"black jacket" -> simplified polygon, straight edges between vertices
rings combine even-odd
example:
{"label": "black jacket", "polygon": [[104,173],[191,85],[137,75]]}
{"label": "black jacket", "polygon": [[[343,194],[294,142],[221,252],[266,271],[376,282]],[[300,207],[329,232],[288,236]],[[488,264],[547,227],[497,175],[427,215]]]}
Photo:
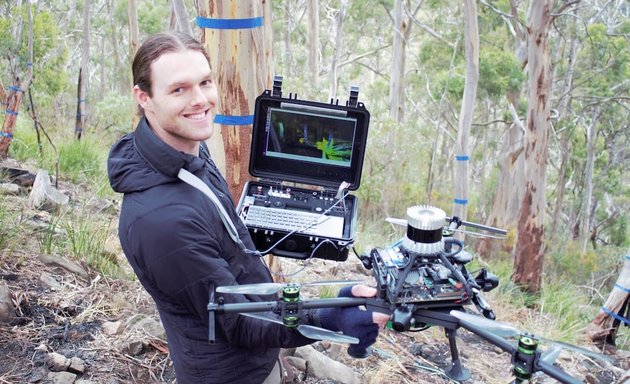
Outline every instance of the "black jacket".
{"label": "black jacket", "polygon": [[[216,208],[205,195],[177,178],[178,170],[183,167],[200,178],[217,194],[238,230],[240,237],[248,248],[255,249],[246,228],[236,214],[225,181],[203,147],[199,157],[177,151],[161,140],[151,129],[143,117],[134,133],[126,135],[112,147],[108,161],[109,180],[114,190],[124,194],[119,223],[119,237],[124,252],[140,281],[153,298],[166,331],[171,355],[179,384],[194,383],[260,383],[267,377],[278,357],[279,347],[294,347],[314,342],[291,329],[280,325],[235,314],[217,315],[216,326],[217,343],[208,344],[208,315],[207,308],[210,287],[272,281],[270,274],[260,257],[244,253],[232,240],[223,226]],[[227,302],[268,301],[274,298],[266,296],[223,294]]]}

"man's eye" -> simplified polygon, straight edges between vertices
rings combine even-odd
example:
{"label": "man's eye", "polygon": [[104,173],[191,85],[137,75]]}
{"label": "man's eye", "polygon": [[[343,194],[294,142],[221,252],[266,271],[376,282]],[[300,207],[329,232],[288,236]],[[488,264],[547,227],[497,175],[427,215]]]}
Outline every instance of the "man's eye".
{"label": "man's eye", "polygon": [[213,81],[211,80],[205,80],[200,84],[203,86],[211,86],[213,83]]}
{"label": "man's eye", "polygon": [[185,90],[181,87],[177,87],[179,88],[176,88],[171,92],[176,93],[181,93]]}

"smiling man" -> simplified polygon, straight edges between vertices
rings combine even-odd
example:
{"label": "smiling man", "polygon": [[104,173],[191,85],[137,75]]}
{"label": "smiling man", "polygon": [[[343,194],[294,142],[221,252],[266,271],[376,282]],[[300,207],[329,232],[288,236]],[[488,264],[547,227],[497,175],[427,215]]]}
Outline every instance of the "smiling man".
{"label": "smiling man", "polygon": [[[139,280],[154,299],[167,335],[170,355],[174,364],[178,384],[195,383],[282,383],[282,375],[278,360],[279,348],[300,346],[316,341],[303,336],[295,330],[274,323],[234,314],[216,316],[216,343],[208,343],[208,305],[210,291],[219,286],[271,282],[271,275],[254,246],[246,228],[235,212],[225,181],[214,164],[204,143],[212,134],[212,123],[218,98],[208,55],[201,45],[191,37],[177,32],[166,32],[151,36],[140,47],[133,61],[134,95],[142,117],[135,131],[123,137],[112,147],[108,161],[109,180],[114,190],[124,194],[119,223],[119,238],[124,252]],[[375,342],[378,333],[378,324],[382,326],[387,317],[354,307],[305,311],[304,317],[310,324],[342,332],[359,338],[362,349]],[[201,192],[177,178],[181,168],[196,176],[212,190],[235,226],[242,243],[234,241],[224,226],[218,208]],[[269,296],[233,294],[225,298],[227,302],[265,301],[275,299]],[[364,286],[353,286],[345,295],[374,296],[377,290]]]}

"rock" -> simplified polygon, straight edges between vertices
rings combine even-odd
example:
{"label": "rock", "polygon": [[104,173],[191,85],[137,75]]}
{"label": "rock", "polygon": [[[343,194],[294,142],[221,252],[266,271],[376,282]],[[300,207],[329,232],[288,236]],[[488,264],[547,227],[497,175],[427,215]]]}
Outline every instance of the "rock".
{"label": "rock", "polygon": [[306,360],[303,359],[298,357],[292,356],[286,356],[285,361],[298,370],[304,372],[306,371]]}
{"label": "rock", "polygon": [[29,376],[27,382],[30,383],[39,383],[43,381],[47,376],[49,372],[44,366],[40,366],[33,369],[33,370]]}
{"label": "rock", "polygon": [[70,260],[60,256],[55,255],[43,254],[39,254],[39,260],[45,264],[50,265],[56,265],[61,267],[69,271],[78,275],[85,280],[89,280],[89,274],[78,264]]}
{"label": "rock", "polygon": [[61,284],[51,275],[45,272],[41,272],[43,273],[40,276],[39,281],[50,288],[52,290],[56,290],[60,288],[61,288]]}
{"label": "rock", "polygon": [[54,212],[58,211],[69,202],[69,197],[65,195],[52,186],[48,172],[41,170],[37,173],[28,201],[28,206],[32,208],[49,212]]}
{"label": "rock", "polygon": [[21,190],[20,186],[17,185],[12,183],[0,183],[0,195],[19,195]]}
{"label": "rock", "polygon": [[120,334],[120,333],[122,329],[122,323],[119,321],[111,322],[107,321],[109,322],[104,322],[101,326],[102,329],[104,333],[111,336],[113,335]]}
{"label": "rock", "polygon": [[15,308],[14,308],[9,289],[3,282],[0,282],[0,323],[4,323],[8,322],[15,317]]}
{"label": "rock", "polygon": [[162,340],[166,339],[166,334],[164,329],[161,323],[150,317],[141,315],[138,315],[131,318],[128,322],[128,330],[132,331],[137,330],[143,335],[147,335],[154,338],[162,339]]}
{"label": "rock", "polygon": [[296,356],[305,360],[308,362],[308,373],[312,374],[321,379],[330,379],[343,384],[358,384],[360,383],[359,379],[353,370],[349,367],[332,359],[317,351],[312,346],[308,345],[296,349]]}
{"label": "rock", "polygon": [[85,364],[83,360],[77,357],[73,357],[72,356],[71,361],[67,371],[78,374],[83,374],[85,370]]}
{"label": "rock", "polygon": [[46,359],[46,364],[50,370],[55,372],[64,371],[70,366],[71,362],[72,361],[65,356],[54,352],[47,354]]}
{"label": "rock", "polygon": [[126,349],[129,355],[133,356],[137,356],[141,354],[142,353],[144,348],[143,343],[142,341],[136,340],[137,341],[132,341],[127,344]]}
{"label": "rock", "polygon": [[50,383],[51,384],[71,384],[75,382],[77,375],[74,374],[69,372],[49,372],[48,375],[48,379]]}

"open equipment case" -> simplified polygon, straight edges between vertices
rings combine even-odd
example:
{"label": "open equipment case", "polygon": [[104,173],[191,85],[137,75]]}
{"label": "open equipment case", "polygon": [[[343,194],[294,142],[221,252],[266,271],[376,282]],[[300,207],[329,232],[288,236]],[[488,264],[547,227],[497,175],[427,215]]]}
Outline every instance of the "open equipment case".
{"label": "open equipment case", "polygon": [[249,173],[257,179],[246,183],[236,209],[247,227],[258,251],[284,257],[299,259],[319,258],[344,262],[354,241],[357,224],[357,197],[348,193],[359,188],[366,145],[370,114],[362,103],[358,101],[358,88],[351,87],[349,98],[345,105],[340,105],[338,100],[325,103],[297,99],[297,95],[289,94],[288,98],[282,98],[282,77],[275,76],[273,90],[266,90],[256,99],[249,167]]}

